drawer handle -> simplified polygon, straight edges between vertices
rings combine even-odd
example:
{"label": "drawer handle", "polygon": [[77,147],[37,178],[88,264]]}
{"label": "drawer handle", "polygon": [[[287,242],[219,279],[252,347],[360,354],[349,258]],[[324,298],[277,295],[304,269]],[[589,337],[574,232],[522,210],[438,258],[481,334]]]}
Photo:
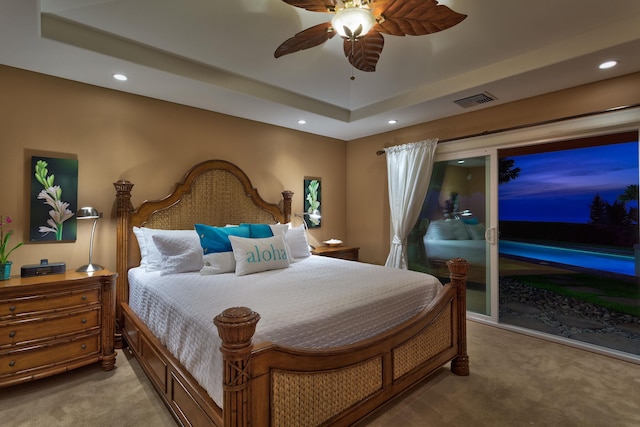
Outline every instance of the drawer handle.
{"label": "drawer handle", "polygon": [[86,295],[82,295],[82,297],[81,297],[83,301],[87,300],[87,296]]}
{"label": "drawer handle", "polygon": [[87,348],[86,344],[82,344],[81,347],[83,350]]}
{"label": "drawer handle", "polygon": [[82,318],[81,321],[81,323],[85,324],[86,322],[87,324],[87,319],[86,318]]}
{"label": "drawer handle", "polygon": [[10,306],[9,310],[11,311],[15,311],[16,307],[14,306]]}
{"label": "drawer handle", "polygon": [[12,359],[9,363],[9,366],[12,367],[15,365],[15,361],[13,360]]}
{"label": "drawer handle", "polygon": [[16,333],[15,331],[11,331],[9,334],[9,337],[13,338],[14,336],[15,338]]}

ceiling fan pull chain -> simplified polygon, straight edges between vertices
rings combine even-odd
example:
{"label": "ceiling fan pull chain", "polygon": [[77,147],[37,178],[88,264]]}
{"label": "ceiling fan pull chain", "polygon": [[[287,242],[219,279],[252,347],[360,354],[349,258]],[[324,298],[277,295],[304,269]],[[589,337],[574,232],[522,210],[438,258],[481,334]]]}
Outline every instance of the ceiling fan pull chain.
{"label": "ceiling fan pull chain", "polygon": [[351,61],[350,59],[351,67],[351,75],[350,80],[355,80],[354,71],[354,67],[353,63],[354,59],[354,48],[355,40],[353,39],[351,39]]}

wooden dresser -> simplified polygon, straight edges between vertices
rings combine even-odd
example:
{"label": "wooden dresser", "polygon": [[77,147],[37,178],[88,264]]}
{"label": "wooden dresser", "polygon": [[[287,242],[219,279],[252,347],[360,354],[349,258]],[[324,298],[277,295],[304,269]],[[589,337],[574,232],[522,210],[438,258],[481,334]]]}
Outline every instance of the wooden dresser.
{"label": "wooden dresser", "polygon": [[100,362],[104,370],[114,369],[116,355],[114,347],[115,311],[115,273],[104,270],[92,274],[72,272],[27,278],[16,277],[0,283],[0,387],[7,386],[52,375],[92,363]]}
{"label": "wooden dresser", "polygon": [[325,256],[330,257],[337,258],[354,261],[359,261],[359,247],[341,246],[321,246],[312,250],[311,253],[315,255]]}

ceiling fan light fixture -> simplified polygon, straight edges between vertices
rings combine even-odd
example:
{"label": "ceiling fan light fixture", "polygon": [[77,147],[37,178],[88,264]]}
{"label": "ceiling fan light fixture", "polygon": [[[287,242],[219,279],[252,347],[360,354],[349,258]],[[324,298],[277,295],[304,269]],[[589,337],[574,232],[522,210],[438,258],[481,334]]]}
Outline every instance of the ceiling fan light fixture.
{"label": "ceiling fan light fixture", "polygon": [[352,66],[352,81],[354,68],[366,72],[374,72],[385,42],[383,34],[393,36],[412,36],[425,35],[441,31],[456,25],[463,21],[468,16],[456,12],[434,0],[282,0],[287,4],[310,11],[335,14],[332,20],[302,30],[279,45],[273,54],[276,58],[320,45],[338,34],[343,38],[343,52]]}
{"label": "ceiling fan light fixture", "polygon": [[349,39],[356,39],[367,34],[375,24],[376,22],[370,9],[366,9],[359,6],[352,6],[339,10],[331,20],[331,24],[333,28],[341,37]]}

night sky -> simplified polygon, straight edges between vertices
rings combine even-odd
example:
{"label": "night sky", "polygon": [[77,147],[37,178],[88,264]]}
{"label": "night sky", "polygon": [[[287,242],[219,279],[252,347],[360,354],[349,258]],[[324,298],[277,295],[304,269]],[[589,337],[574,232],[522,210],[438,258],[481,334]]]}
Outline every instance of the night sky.
{"label": "night sky", "polygon": [[588,223],[589,219],[590,206],[595,195],[599,194],[604,201],[613,204],[617,197],[622,194],[628,185],[638,184],[638,142],[627,143],[510,157],[515,161],[514,167],[521,167],[519,178],[499,186],[499,220]]}

